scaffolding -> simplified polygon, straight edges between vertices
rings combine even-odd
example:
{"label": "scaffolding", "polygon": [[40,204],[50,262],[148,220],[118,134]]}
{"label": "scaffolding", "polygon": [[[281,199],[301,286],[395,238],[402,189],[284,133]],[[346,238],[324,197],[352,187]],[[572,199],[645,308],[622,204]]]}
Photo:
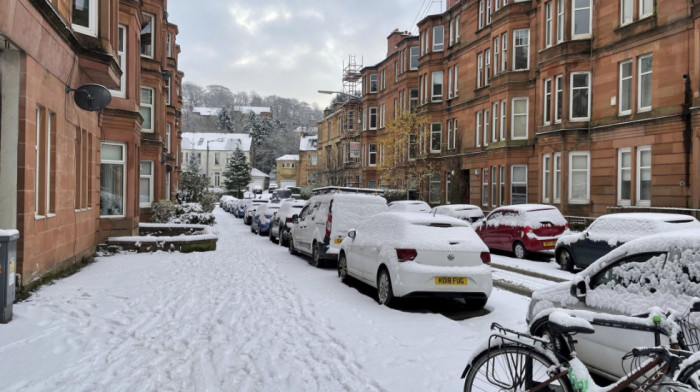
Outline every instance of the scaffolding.
{"label": "scaffolding", "polygon": [[360,98],[361,80],[361,74],[362,64],[357,64],[355,55],[349,55],[349,57],[347,65],[344,64],[343,71],[343,91],[346,95],[358,98]]}

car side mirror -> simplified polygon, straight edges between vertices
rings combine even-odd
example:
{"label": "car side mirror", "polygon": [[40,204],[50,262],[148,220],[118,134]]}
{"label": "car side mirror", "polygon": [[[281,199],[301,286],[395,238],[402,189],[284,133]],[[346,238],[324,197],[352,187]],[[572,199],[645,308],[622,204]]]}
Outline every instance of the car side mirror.
{"label": "car side mirror", "polygon": [[583,234],[584,238],[588,239],[590,235],[588,231],[584,231]]}
{"label": "car side mirror", "polygon": [[348,232],[348,236],[349,238],[354,239],[356,238],[356,230],[353,229]]}
{"label": "car side mirror", "polygon": [[585,281],[580,281],[575,284],[571,285],[570,291],[571,295],[575,297],[580,300],[584,300],[586,296],[586,291],[587,289]]}
{"label": "car side mirror", "polygon": [[691,308],[691,312],[700,312],[700,300],[698,300],[696,299]]}
{"label": "car side mirror", "polygon": [[292,217],[292,223],[297,224],[299,222],[299,218],[298,214],[294,214]]}

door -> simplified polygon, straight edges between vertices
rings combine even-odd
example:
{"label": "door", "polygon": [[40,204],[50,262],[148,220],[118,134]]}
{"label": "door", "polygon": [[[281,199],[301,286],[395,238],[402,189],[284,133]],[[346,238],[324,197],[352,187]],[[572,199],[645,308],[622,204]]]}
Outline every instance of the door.
{"label": "door", "polygon": [[311,205],[306,205],[302,210],[299,215],[297,224],[295,222],[292,232],[292,238],[294,242],[294,246],[297,250],[306,251],[305,245],[304,245],[307,241],[308,235],[307,233],[308,229],[307,227],[309,222],[308,217],[309,212],[312,207]]}

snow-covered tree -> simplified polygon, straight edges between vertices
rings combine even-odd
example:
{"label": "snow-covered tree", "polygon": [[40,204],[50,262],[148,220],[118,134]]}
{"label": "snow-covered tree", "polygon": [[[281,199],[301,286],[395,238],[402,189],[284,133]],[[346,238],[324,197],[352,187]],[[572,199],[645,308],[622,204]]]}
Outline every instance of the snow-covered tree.
{"label": "snow-covered tree", "polygon": [[243,152],[238,147],[232,157],[228,160],[224,174],[223,174],[225,178],[224,183],[225,188],[230,192],[236,192],[236,197],[240,198],[241,192],[251,181],[251,169]]}
{"label": "snow-covered tree", "polygon": [[217,129],[225,131],[229,133],[234,131],[235,126],[231,112],[228,108],[224,107],[220,111],[216,123]]}
{"label": "snow-covered tree", "polygon": [[200,202],[207,188],[209,181],[206,175],[201,172],[199,157],[192,153],[188,162],[186,170],[182,174],[180,180],[180,189],[177,193],[177,198],[181,203]]}

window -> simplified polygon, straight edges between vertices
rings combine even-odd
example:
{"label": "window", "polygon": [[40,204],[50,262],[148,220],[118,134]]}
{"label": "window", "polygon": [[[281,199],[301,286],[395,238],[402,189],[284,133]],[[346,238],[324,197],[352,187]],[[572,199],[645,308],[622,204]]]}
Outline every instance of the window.
{"label": "window", "polygon": [[617,195],[618,205],[630,205],[631,195],[631,148],[623,148],[618,151],[618,190]]}
{"label": "window", "polygon": [[480,0],[479,2],[478,19],[478,28],[481,29],[484,27],[484,0]]}
{"label": "window", "polygon": [[499,102],[497,101],[492,104],[492,141],[497,143],[498,139],[498,130],[499,108]]}
{"label": "window", "polygon": [[502,61],[501,68],[501,72],[506,72],[507,70],[507,60],[508,36],[507,32],[501,35],[501,39],[502,55],[501,57]]}
{"label": "window", "polygon": [[639,14],[640,14],[639,18],[641,19],[652,15],[653,13],[653,0],[639,0]]}
{"label": "window", "polygon": [[486,49],[484,53],[485,59],[485,73],[484,84],[487,85],[489,84],[491,65],[491,58],[490,53],[491,55],[490,49]]}
{"label": "window", "polygon": [[431,132],[430,147],[431,153],[438,153],[441,151],[442,123],[431,123]]}
{"label": "window", "polygon": [[486,25],[490,25],[491,23],[491,14],[492,0],[486,0],[486,10],[485,14],[486,20]]}
{"label": "window", "polygon": [[215,154],[214,152],[214,164],[215,166],[219,166],[220,164],[220,153],[216,152]]}
{"label": "window", "polygon": [[169,75],[166,79],[165,77],[166,93],[165,101],[166,105],[171,105],[171,78]]}
{"label": "window", "polygon": [[[36,107],[36,130],[35,153],[35,189],[35,216],[47,216],[55,212],[56,196],[56,141],[57,143],[55,124],[56,126],[55,114],[42,107]],[[76,186],[76,194],[79,190]]]}
{"label": "window", "polygon": [[560,123],[562,119],[563,103],[563,75],[558,75],[555,79],[555,87],[556,91],[555,98],[555,123]]}
{"label": "window", "polygon": [[514,31],[514,70],[524,70],[528,69],[529,65],[529,29],[519,29]]}
{"label": "window", "polygon": [[500,47],[499,42],[499,38],[497,35],[493,40],[493,51],[494,49],[493,59],[494,75],[497,75],[499,72],[499,53]]}
{"label": "window", "polygon": [[621,12],[621,25],[630,24],[633,20],[633,4],[634,0],[621,0],[620,10]]}
{"label": "window", "polygon": [[98,0],[72,0],[72,26],[73,30],[79,33],[97,37],[98,9]]}
{"label": "window", "polygon": [[369,110],[369,129],[372,130],[376,130],[377,128],[377,108],[375,107],[370,107]]}
{"label": "window", "polygon": [[371,74],[370,77],[370,88],[369,92],[372,93],[376,93],[378,90],[378,75],[376,74]]}
{"label": "window", "polygon": [[140,50],[141,55],[149,58],[153,58],[154,54],[154,47],[153,42],[155,42],[155,30],[154,26],[155,20],[154,15],[146,13],[142,13],[143,17],[141,27],[140,37],[141,51]]}
{"label": "window", "polygon": [[409,90],[409,105],[411,109],[412,110],[418,106],[418,100],[419,98],[418,93],[418,89],[416,88],[412,88],[410,89]]}
{"label": "window", "polygon": [[220,172],[215,172],[214,175],[214,186],[218,187],[219,185],[220,187]]}
{"label": "window", "polygon": [[637,174],[636,172],[637,182],[636,190],[637,196],[637,205],[650,205],[651,197],[651,167],[652,159],[650,146],[637,147]]}
{"label": "window", "polygon": [[455,25],[455,42],[459,42],[460,40],[460,34],[459,30],[460,22],[460,17],[461,16],[457,15]]}
{"label": "window", "polygon": [[141,115],[143,118],[142,128],[142,132],[147,133],[154,133],[153,124],[153,88],[141,86],[141,94],[140,98],[141,110]]}
{"label": "window", "polygon": [[542,179],[543,179],[542,186],[542,199],[543,203],[549,203],[550,187],[550,175],[551,171],[550,164],[551,156],[548,154],[543,155],[542,164],[543,172]]}
{"label": "window", "polygon": [[564,0],[557,0],[557,42],[560,43],[564,41],[564,27],[565,13],[564,15],[565,9]]}
{"label": "window", "polygon": [[573,72],[571,75],[571,104],[570,108],[571,112],[571,121],[584,121],[589,119],[590,113],[590,72]]}
{"label": "window", "polygon": [[123,216],[125,204],[124,202],[126,183],[126,148],[124,144],[108,142],[102,142],[101,147],[100,188],[100,216]]}
{"label": "window", "polygon": [[480,139],[481,135],[481,125],[482,113],[483,112],[480,111],[476,112],[476,129],[475,133],[476,137],[476,147],[480,147],[481,145]]}
{"label": "window", "polygon": [[511,204],[527,204],[527,165],[513,165],[511,168]]}
{"label": "window", "polygon": [[450,67],[448,69],[448,99],[451,99],[453,96],[453,69],[454,68]]}
{"label": "window", "polygon": [[454,68],[454,96],[457,97],[458,95],[458,77],[459,71],[457,63],[453,68]]}
{"label": "window", "polygon": [[544,82],[544,90],[543,113],[543,121],[544,125],[549,125],[551,122],[551,106],[552,84],[552,80],[547,78]]}
{"label": "window", "polygon": [[512,103],[512,112],[511,125],[512,129],[511,134],[511,140],[523,139],[527,139],[528,135],[528,98],[513,98]]}
{"label": "window", "polygon": [[167,36],[166,49],[166,56],[168,57],[172,57],[172,33],[168,32]]}
{"label": "window", "polygon": [[382,70],[381,73],[381,89],[382,91],[386,89],[386,70]]}
{"label": "window", "polygon": [[153,161],[140,161],[140,172],[139,203],[140,207],[150,207],[153,200]]}
{"label": "window", "polygon": [[553,190],[553,203],[560,203],[561,195],[561,153],[555,153],[553,159],[554,157],[554,167]]}
{"label": "window", "polygon": [[592,12],[592,0],[572,0],[573,15],[572,28],[572,35],[573,39],[582,38],[590,38],[591,34]]}
{"label": "window", "polygon": [[118,25],[118,32],[117,57],[122,73],[120,80],[120,86],[119,90],[109,90],[113,96],[125,98],[126,94],[126,81],[127,69],[128,69],[126,61],[127,61],[126,56],[127,43],[126,26],[122,25]]}
{"label": "window", "polygon": [[385,124],[385,117],[386,111],[385,106],[383,103],[380,107],[379,126],[379,128],[384,128]]}
{"label": "window", "polygon": [[590,157],[589,152],[569,152],[569,202],[573,204],[584,204],[589,203],[590,185],[589,177]]}
{"label": "window", "polygon": [[503,165],[502,164],[499,168],[500,194],[500,206],[505,205],[505,194],[506,196],[505,187],[505,166]]}
{"label": "window", "polygon": [[433,29],[433,45],[432,50],[435,51],[442,51],[444,48],[444,26],[440,25],[438,26],[434,26]]}
{"label": "window", "polygon": [[355,121],[354,116],[354,110],[348,110],[347,113],[347,127],[348,131],[352,132],[354,129],[354,125]]}
{"label": "window", "polygon": [[484,206],[488,206],[489,200],[489,171],[487,168],[483,168],[485,169],[482,169],[482,205]]}
{"label": "window", "polygon": [[377,145],[375,144],[369,144],[369,166],[376,166],[377,160]]}
{"label": "window", "polygon": [[443,81],[443,71],[432,72],[432,101],[442,101]]}
{"label": "window", "polygon": [[501,101],[501,113],[500,134],[500,140],[505,140],[506,119],[507,115],[506,108],[506,100],[504,99],[502,100]]}
{"label": "window", "polygon": [[453,149],[456,149],[456,142],[458,131],[458,121],[455,117],[455,119],[453,119],[453,142],[452,140]]}
{"label": "window", "polygon": [[496,180],[497,172],[497,166],[492,166],[491,169],[491,205],[494,207],[498,206],[497,205],[497,194],[498,184]]}
{"label": "window", "polygon": [[450,204],[451,194],[451,185],[454,179],[454,172],[452,171],[446,171],[445,174],[446,181],[445,188],[445,202],[446,204]]}
{"label": "window", "polygon": [[552,45],[552,27],[553,23],[552,16],[552,2],[550,1],[545,4],[545,46],[548,47]]}
{"label": "window", "polygon": [[316,153],[311,153],[311,165],[313,166],[317,166],[318,162],[318,154]]}
{"label": "window", "polygon": [[418,142],[417,138],[418,139],[417,135],[409,135],[408,140],[408,159],[411,160],[415,159],[417,155],[418,150],[417,148]]}
{"label": "window", "polygon": [[166,126],[166,152],[170,153],[171,149],[171,124],[167,123]]}
{"label": "window", "polygon": [[363,109],[362,114],[362,128],[363,130],[367,130],[367,120],[366,122],[367,114],[367,109]]}
{"label": "window", "polygon": [[429,202],[432,204],[436,204],[440,202],[440,198],[441,178],[439,172],[431,176],[429,186]]}
{"label": "window", "polygon": [[639,58],[639,62],[638,67],[639,71],[638,90],[638,111],[646,111],[651,110],[652,102],[652,55],[647,55]]}
{"label": "window", "polygon": [[476,84],[477,89],[481,87],[482,86],[483,72],[483,54],[478,52],[477,57],[477,81],[476,79],[477,86]]}
{"label": "window", "polygon": [[632,61],[627,61],[620,63],[619,105],[619,115],[631,114],[631,107],[632,89],[633,65]]}
{"label": "window", "polygon": [[452,121],[448,119],[447,122],[447,148],[448,150],[452,150],[453,148],[452,139],[453,141],[452,134]]}
{"label": "window", "polygon": [[410,47],[410,70],[417,70],[418,68],[419,51],[419,47]]}
{"label": "window", "polygon": [[484,146],[488,146],[489,135],[490,127],[490,113],[489,109],[485,109],[483,113],[483,123],[484,121],[483,128],[483,142]]}

